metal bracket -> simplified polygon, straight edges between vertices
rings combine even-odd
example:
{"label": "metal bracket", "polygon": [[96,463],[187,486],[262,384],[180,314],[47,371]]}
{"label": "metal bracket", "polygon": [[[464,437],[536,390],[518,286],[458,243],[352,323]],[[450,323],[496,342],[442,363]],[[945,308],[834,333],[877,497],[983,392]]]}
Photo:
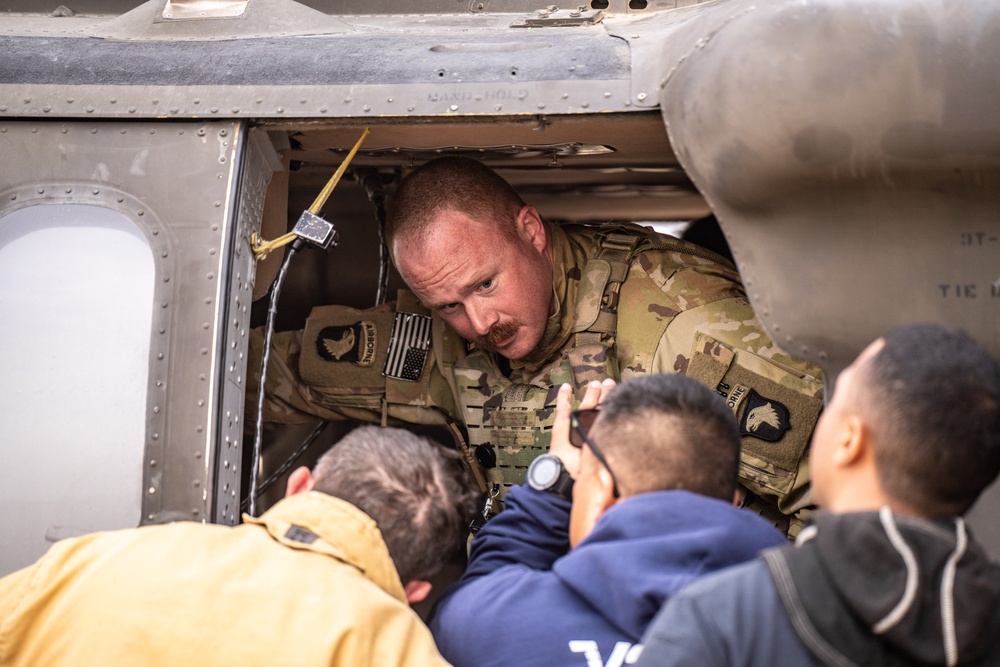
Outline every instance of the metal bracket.
{"label": "metal bracket", "polygon": [[579,6],[575,9],[558,9],[556,5],[551,5],[544,9],[537,10],[527,17],[516,21],[510,24],[510,28],[527,27],[584,26],[597,24],[603,20],[605,11],[601,9],[594,10],[588,9],[584,6]]}
{"label": "metal bracket", "polygon": [[163,20],[189,20],[227,18],[235,18],[240,16],[245,12],[249,0],[166,0],[162,13]]}
{"label": "metal bracket", "polygon": [[324,249],[328,248],[332,243],[335,247],[339,236],[332,223],[306,210],[302,214],[292,230],[294,234]]}

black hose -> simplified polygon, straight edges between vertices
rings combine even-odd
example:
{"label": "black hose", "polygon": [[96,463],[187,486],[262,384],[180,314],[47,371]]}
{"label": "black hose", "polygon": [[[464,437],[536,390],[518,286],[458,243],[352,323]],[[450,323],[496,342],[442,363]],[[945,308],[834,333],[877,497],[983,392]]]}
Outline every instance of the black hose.
{"label": "black hose", "polygon": [[376,169],[360,169],[356,172],[358,180],[369,200],[375,206],[375,215],[379,238],[380,259],[378,280],[375,307],[379,306],[385,303],[387,296],[389,268],[389,257],[385,234],[385,230],[387,214],[386,207],[386,195],[381,176]]}
{"label": "black hose", "polygon": [[257,399],[257,408],[253,454],[251,465],[251,485],[249,496],[248,513],[252,516],[256,516],[256,503],[260,462],[263,434],[263,419],[267,369],[269,360],[274,329],[274,325],[281,288],[291,259],[304,243],[302,239],[298,237],[290,246],[284,258],[272,288],[266,323]]}

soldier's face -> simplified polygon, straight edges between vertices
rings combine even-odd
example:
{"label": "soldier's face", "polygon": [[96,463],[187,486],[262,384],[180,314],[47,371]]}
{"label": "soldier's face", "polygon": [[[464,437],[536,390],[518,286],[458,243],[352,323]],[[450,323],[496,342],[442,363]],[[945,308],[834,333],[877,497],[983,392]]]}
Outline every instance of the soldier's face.
{"label": "soldier's face", "polygon": [[400,274],[422,303],[431,309],[464,338],[511,359],[526,357],[540,342],[549,316],[552,300],[552,258],[546,229],[534,208],[526,205],[517,216],[515,240],[492,225],[472,220],[460,212],[446,211],[435,220],[427,237],[416,243],[394,246],[393,253]]}

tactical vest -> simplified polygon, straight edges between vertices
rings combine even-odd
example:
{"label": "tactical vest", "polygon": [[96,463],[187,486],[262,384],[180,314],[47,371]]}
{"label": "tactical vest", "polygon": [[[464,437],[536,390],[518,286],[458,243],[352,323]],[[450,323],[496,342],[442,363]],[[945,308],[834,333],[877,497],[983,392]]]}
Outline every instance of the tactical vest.
{"label": "tactical vest", "polygon": [[[297,358],[302,387],[297,386],[292,368],[270,388],[280,405],[325,419],[348,418],[447,425],[481,489],[492,491],[523,482],[528,464],[549,447],[558,387],[565,382],[577,387],[576,400],[581,399],[588,381],[612,378],[620,381],[618,296],[634,259],[647,250],[702,256],[725,269],[726,279],[737,280],[735,266],[715,254],[679,240],[662,237],[637,226],[618,225],[592,229],[590,259],[565,268],[580,269],[575,300],[562,305],[572,310],[569,338],[550,363],[529,376],[506,377],[499,368],[496,355],[481,350],[469,352],[466,343],[439,318],[432,318],[404,291],[395,305],[360,311],[341,306],[315,309],[300,340],[285,335],[283,358]],[[736,347],[695,330],[686,367],[676,369],[723,394],[740,423],[743,445],[740,478],[748,492],[744,503],[780,526],[810,503],[806,449],[822,404],[818,375],[756,356],[754,351]],[[431,329],[431,341],[424,340],[401,356],[393,334],[395,319],[406,313],[423,315]],[[675,319],[660,318],[663,329],[638,339],[630,330],[629,345],[642,347],[649,358]],[[385,374],[390,358],[404,360],[402,376]],[[633,328],[646,311],[628,310],[626,319]],[[734,299],[738,308],[750,308],[744,299]],[[740,310],[739,322],[753,316]],[[730,296],[743,297],[737,285]]]}
{"label": "tactical vest", "polygon": [[595,250],[583,269],[575,306],[575,316],[571,344],[563,350],[559,359],[541,370],[530,384],[512,382],[501,373],[492,353],[476,350],[453,365],[455,387],[469,441],[490,482],[500,485],[502,496],[510,486],[524,482],[527,468],[533,459],[548,451],[554,419],[558,387],[564,383],[573,384],[577,401],[590,381],[608,378],[620,379],[615,344],[619,290],[627,275],[632,258],[639,252],[650,249],[678,249],[682,242],[670,242],[634,224],[601,229],[594,237]]}

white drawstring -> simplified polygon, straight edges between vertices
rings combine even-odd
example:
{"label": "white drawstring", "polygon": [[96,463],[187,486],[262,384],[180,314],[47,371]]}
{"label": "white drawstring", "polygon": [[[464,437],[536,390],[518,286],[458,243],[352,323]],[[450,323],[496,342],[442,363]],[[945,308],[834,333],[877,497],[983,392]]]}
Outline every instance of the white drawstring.
{"label": "white drawstring", "polygon": [[879,511],[880,519],[890,542],[902,558],[907,570],[906,583],[902,597],[893,610],[873,627],[873,633],[878,634],[883,634],[891,629],[902,620],[912,606],[916,596],[918,586],[919,572],[917,561],[912,551],[905,541],[897,526],[893,515],[888,506],[883,506]]}
{"label": "white drawstring", "polygon": [[813,539],[818,535],[818,529],[816,525],[810,525],[805,527],[804,527],[796,538],[794,543],[796,547],[800,546]]}
{"label": "white drawstring", "polygon": [[941,587],[941,603],[942,627],[946,660],[948,667],[953,667],[958,664],[957,634],[955,625],[954,602],[954,587],[957,565],[967,549],[967,537],[965,524],[962,518],[958,518],[956,524],[956,547],[949,558],[943,571]]}

